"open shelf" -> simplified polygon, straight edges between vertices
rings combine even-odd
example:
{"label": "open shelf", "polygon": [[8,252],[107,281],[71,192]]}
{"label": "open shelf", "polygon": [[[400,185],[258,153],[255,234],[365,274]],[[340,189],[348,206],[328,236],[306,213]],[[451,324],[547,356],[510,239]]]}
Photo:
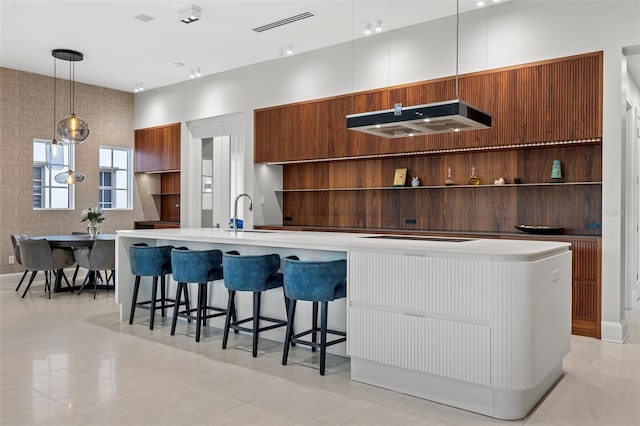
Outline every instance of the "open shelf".
{"label": "open shelf", "polygon": [[291,189],[275,190],[276,193],[293,192],[312,192],[335,191],[358,191],[381,190],[408,190],[431,189],[441,189],[445,188],[449,189],[462,188],[485,188],[508,187],[530,187],[553,186],[565,186],[588,185],[601,185],[602,181],[592,182],[569,182],[547,183],[504,184],[500,185],[490,184],[492,185],[453,185],[449,186],[441,185],[435,185],[412,187],[408,186],[398,187],[361,187],[339,188],[311,188]]}

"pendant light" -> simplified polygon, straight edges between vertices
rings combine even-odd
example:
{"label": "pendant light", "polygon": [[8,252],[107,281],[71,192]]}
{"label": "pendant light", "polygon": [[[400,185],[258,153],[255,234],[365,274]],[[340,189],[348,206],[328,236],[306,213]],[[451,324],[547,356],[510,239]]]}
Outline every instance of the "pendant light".
{"label": "pendant light", "polygon": [[89,131],[88,124],[81,118],[75,115],[75,62],[83,61],[83,54],[76,51],[65,49],[55,49],[51,52],[55,58],[68,61],[69,62],[70,86],[70,111],[71,115],[60,121],[57,128],[59,136],[67,143],[81,144],[86,141],[89,135]]}
{"label": "pendant light", "polygon": [[54,176],[54,179],[57,183],[71,185],[85,181],[85,175],[79,172],[74,172],[73,170],[69,170],[64,172],[59,173]]}
{"label": "pendant light", "polygon": [[57,95],[56,86],[57,80],[56,63],[56,59],[54,55],[53,95],[53,138],[46,144],[46,166],[52,170],[59,170],[64,168],[64,144],[62,140],[56,140],[56,101]]}
{"label": "pendant light", "polygon": [[465,130],[474,130],[490,128],[492,124],[492,117],[485,112],[459,99],[458,85],[459,17],[459,0],[456,0],[456,59],[455,96],[454,100],[407,107],[402,107],[402,103],[396,103],[392,109],[346,115],[347,128],[353,130],[386,138],[394,138],[452,132],[457,132]]}

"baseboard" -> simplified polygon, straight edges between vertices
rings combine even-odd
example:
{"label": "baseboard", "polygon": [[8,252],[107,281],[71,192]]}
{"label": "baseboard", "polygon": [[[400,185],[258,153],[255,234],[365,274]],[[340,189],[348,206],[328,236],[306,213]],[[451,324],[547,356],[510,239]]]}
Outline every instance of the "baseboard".
{"label": "baseboard", "polygon": [[601,340],[616,343],[623,343],[627,340],[628,336],[628,326],[627,321],[625,316],[620,322],[604,321],[601,322]]}

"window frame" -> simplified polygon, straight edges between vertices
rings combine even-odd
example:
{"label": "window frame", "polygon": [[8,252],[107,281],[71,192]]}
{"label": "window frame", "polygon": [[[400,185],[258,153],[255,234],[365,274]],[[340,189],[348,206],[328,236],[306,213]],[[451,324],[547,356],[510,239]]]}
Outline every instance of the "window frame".
{"label": "window frame", "polygon": [[[34,200],[36,194],[35,187],[35,179],[32,172],[32,208],[35,211],[60,211],[75,210],[75,190],[74,185],[70,185],[58,184],[54,179],[55,175],[74,169],[74,144],[65,144],[63,149],[67,150],[68,164],[65,164],[63,168],[56,170],[47,167],[46,161],[35,160],[35,144],[41,144],[45,146],[45,158],[46,156],[47,144],[50,143],[50,139],[37,138],[33,138],[32,143],[32,171],[37,167],[41,169],[40,190],[40,206],[36,208]],[[67,194],[67,207],[51,207],[52,201],[52,192],[53,188],[62,189],[66,188]]]}
{"label": "window frame", "polygon": [[[133,148],[124,147],[100,145],[99,148],[98,188],[98,207],[104,210],[133,210]],[[126,192],[127,203],[126,207],[106,207],[102,197],[103,191],[108,191],[112,194],[110,204],[113,206],[119,192]],[[114,152],[117,151],[125,152],[127,155],[127,168],[125,169],[113,166],[114,162]],[[118,188],[117,171],[126,171],[126,188]],[[100,158],[104,149],[110,151],[110,162],[111,166],[102,166]],[[103,186],[102,173],[109,173],[111,176],[111,186]]]}

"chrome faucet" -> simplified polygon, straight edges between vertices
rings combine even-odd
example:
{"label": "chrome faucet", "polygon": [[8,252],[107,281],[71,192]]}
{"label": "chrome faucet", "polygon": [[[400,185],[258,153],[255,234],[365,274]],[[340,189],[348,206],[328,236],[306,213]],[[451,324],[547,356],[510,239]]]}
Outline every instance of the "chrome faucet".
{"label": "chrome faucet", "polygon": [[244,193],[242,193],[236,197],[234,204],[234,211],[232,228],[235,233],[237,230],[237,218],[238,202],[241,197],[246,196],[249,200],[249,211],[252,211],[252,206],[253,204],[252,199],[248,194]]}

